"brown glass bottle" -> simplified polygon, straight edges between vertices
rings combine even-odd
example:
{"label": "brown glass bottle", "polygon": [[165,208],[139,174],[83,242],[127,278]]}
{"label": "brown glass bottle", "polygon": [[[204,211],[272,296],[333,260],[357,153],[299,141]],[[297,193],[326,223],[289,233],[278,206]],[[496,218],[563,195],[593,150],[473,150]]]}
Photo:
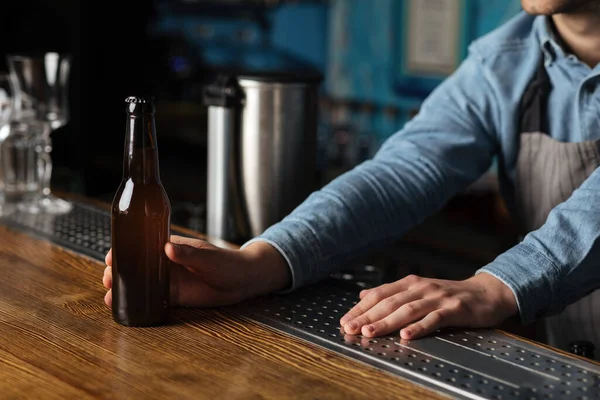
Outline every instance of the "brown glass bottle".
{"label": "brown glass bottle", "polygon": [[112,206],[112,307],[113,319],[120,324],[128,326],[150,326],[164,324],[168,318],[169,302],[169,260],[165,254],[164,247],[170,236],[170,220],[171,208],[169,200],[160,179],[157,143],[153,101],[139,97],[129,97],[125,100],[126,106],[126,132],[123,167],[123,179],[115,195]]}

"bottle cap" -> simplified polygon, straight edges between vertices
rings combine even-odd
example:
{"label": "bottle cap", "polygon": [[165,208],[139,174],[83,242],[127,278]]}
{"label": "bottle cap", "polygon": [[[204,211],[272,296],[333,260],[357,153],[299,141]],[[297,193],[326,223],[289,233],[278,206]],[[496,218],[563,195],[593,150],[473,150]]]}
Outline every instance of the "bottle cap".
{"label": "bottle cap", "polygon": [[132,113],[148,113],[152,114],[155,112],[154,101],[153,97],[130,96],[125,99],[126,107],[126,112],[131,114]]}

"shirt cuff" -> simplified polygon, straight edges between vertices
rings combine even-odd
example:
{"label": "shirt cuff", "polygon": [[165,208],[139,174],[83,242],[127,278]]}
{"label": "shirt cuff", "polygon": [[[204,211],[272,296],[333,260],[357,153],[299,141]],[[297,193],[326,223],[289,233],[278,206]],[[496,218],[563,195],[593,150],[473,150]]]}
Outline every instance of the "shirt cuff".
{"label": "shirt cuff", "polygon": [[521,243],[510,249],[496,258],[493,262],[480,269],[476,273],[488,273],[500,280],[509,287],[515,296],[522,322],[528,324],[545,315],[549,309],[554,309],[555,300],[554,295],[556,286],[561,280],[559,269],[545,256],[535,249],[525,244]]}

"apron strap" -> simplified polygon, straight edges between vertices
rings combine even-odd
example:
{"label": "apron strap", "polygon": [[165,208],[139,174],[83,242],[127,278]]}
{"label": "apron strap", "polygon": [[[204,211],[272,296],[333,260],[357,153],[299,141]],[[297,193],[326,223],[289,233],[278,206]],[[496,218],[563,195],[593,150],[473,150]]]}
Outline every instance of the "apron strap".
{"label": "apron strap", "polygon": [[550,80],[545,67],[543,54],[534,76],[528,85],[522,97],[519,109],[520,117],[520,133],[537,132],[548,134],[549,130],[548,117],[547,113],[549,96],[552,88]]}

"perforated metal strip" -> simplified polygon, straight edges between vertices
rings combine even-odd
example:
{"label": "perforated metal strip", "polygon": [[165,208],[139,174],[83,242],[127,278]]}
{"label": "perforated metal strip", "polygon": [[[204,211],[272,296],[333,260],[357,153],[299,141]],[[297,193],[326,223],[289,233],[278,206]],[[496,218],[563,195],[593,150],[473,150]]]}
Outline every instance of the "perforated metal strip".
{"label": "perforated metal strip", "polygon": [[[33,236],[47,240],[62,247],[98,260],[103,260],[111,245],[111,224],[109,211],[74,201],[74,207],[69,213],[57,215],[42,213],[34,214],[18,211],[0,218],[0,223],[9,227],[28,233]],[[185,236],[186,235],[173,229],[173,233]]]}
{"label": "perforated metal strip", "polygon": [[[375,339],[346,335],[339,329],[339,318],[355,304],[363,282],[353,282],[343,276],[284,296],[273,295],[247,302],[231,308],[233,312],[239,313],[273,328],[357,360],[451,397],[467,399],[600,399],[600,367],[595,364],[570,357],[491,330],[446,330],[431,337],[413,341],[403,341],[397,336],[380,337]],[[92,258],[102,260],[110,247],[110,218],[107,211],[77,203],[69,214],[56,216],[43,214],[16,213],[0,218],[0,223],[15,228]]]}
{"label": "perforated metal strip", "polygon": [[335,281],[330,281],[283,296],[270,296],[237,306],[236,311],[277,329],[345,355],[444,394],[457,398],[478,399],[600,399],[600,367],[593,363],[566,356],[492,330],[449,330],[439,331],[433,336],[413,341],[400,340],[399,336],[389,336],[370,339],[359,336],[347,335],[339,328],[339,318],[357,302],[360,287]]}

